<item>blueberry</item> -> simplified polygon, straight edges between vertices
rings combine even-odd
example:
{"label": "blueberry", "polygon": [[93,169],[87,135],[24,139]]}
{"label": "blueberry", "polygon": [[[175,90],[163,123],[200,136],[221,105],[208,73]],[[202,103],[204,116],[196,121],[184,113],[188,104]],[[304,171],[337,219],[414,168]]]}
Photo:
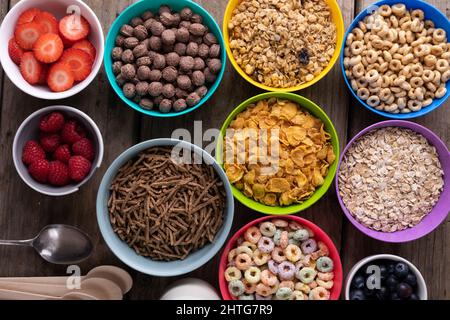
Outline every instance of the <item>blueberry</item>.
{"label": "blueberry", "polygon": [[365,278],[361,275],[357,275],[353,278],[352,283],[352,287],[355,289],[363,289],[365,286]]}
{"label": "blueberry", "polygon": [[373,297],[375,295],[376,291],[374,289],[370,289],[366,287],[363,290],[365,296],[368,297]]}
{"label": "blueberry", "polygon": [[413,295],[412,293],[409,299],[412,300],[420,300],[420,299],[417,295],[413,293]]}
{"label": "blueberry", "polygon": [[366,300],[366,298],[363,291],[361,290],[353,290],[355,291],[351,291],[350,296],[350,300]]}
{"label": "blueberry", "polygon": [[396,292],[392,292],[390,295],[390,300],[401,300],[399,296]]}
{"label": "blueberry", "polygon": [[410,297],[413,292],[412,288],[409,284],[402,282],[397,287],[397,294],[398,294],[400,298],[404,298],[405,299]]}
{"label": "blueberry", "polygon": [[388,264],[387,269],[388,274],[394,274],[395,269],[395,265],[393,264]]}
{"label": "blueberry", "polygon": [[390,292],[388,288],[383,286],[378,290],[377,290],[376,294],[376,298],[379,300],[384,300],[388,299]]}
{"label": "blueberry", "polygon": [[392,288],[396,288],[398,284],[398,280],[395,275],[390,275],[386,280],[386,286],[390,287],[388,288],[394,287]]}
{"label": "blueberry", "polygon": [[395,270],[394,274],[400,279],[402,279],[406,277],[409,272],[409,267],[404,263],[402,262],[400,262],[395,265]]}
{"label": "blueberry", "polygon": [[412,286],[413,287],[415,287],[417,284],[417,279],[415,275],[411,273],[407,273],[409,274],[405,277],[404,282]]}
{"label": "blueberry", "polygon": [[380,268],[380,272],[381,278],[382,280],[386,278],[388,274],[388,270],[386,266],[384,265],[380,265],[379,268]]}

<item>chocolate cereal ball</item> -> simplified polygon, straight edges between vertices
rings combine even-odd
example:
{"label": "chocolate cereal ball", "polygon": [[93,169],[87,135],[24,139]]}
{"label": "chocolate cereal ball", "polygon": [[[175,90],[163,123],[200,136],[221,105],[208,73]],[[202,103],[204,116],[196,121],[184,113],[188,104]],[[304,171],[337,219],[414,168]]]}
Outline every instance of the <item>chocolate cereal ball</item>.
{"label": "chocolate cereal ball", "polygon": [[130,24],[133,27],[135,27],[139,25],[142,25],[144,21],[143,20],[141,17],[135,17],[131,19]]}
{"label": "chocolate cereal ball", "polygon": [[150,30],[152,34],[152,35],[157,36],[161,36],[165,28],[161,22],[155,20],[151,23]]}
{"label": "chocolate cereal ball", "polygon": [[161,5],[158,12],[160,16],[161,15],[164,13],[171,13],[171,11],[170,7],[166,5],[162,5],[162,7]]}
{"label": "chocolate cereal ball", "polygon": [[121,61],[115,61],[113,64],[113,72],[116,76],[117,75],[121,73],[121,69],[123,65],[123,62]]}
{"label": "chocolate cereal ball", "polygon": [[196,92],[194,92],[190,94],[189,95],[186,99],[186,102],[189,107],[192,107],[199,103],[201,99]]}
{"label": "chocolate cereal ball", "polygon": [[165,57],[161,54],[156,54],[153,60],[153,64],[152,65],[154,69],[158,69],[162,70],[166,65]]}
{"label": "chocolate cereal ball", "polygon": [[217,78],[215,74],[213,74],[209,68],[205,68],[205,70],[203,72],[205,77],[205,81],[208,83],[214,83],[216,79]]}
{"label": "chocolate cereal ball", "polygon": [[179,28],[184,28],[189,29],[189,28],[191,24],[191,22],[189,21],[181,21],[179,25]]}
{"label": "chocolate cereal ball", "polygon": [[189,41],[189,42],[193,42],[198,44],[199,45],[203,42],[203,38],[201,36],[197,36],[190,34]]}
{"label": "chocolate cereal ball", "polygon": [[148,92],[151,96],[156,97],[160,96],[162,94],[163,84],[160,82],[151,82],[148,88]]}
{"label": "chocolate cereal ball", "polygon": [[172,66],[174,67],[178,66],[178,65],[180,61],[180,56],[175,52],[171,52],[166,55],[166,63],[168,66]]}
{"label": "chocolate cereal ball", "polygon": [[178,43],[175,44],[174,48],[174,52],[176,52],[180,57],[185,55],[186,54],[186,50],[187,48],[186,44],[178,42]]}
{"label": "chocolate cereal ball", "polygon": [[186,101],[183,99],[177,99],[173,104],[173,108],[175,112],[180,112],[186,109],[187,107]]}
{"label": "chocolate cereal ball", "polygon": [[128,37],[124,40],[124,44],[125,48],[130,49],[132,49],[138,45],[140,41],[135,37]]}
{"label": "chocolate cereal ball", "polygon": [[125,80],[132,80],[136,75],[136,71],[135,67],[131,64],[126,64],[122,66],[121,70],[121,74]]}
{"label": "chocolate cereal ball", "polygon": [[220,59],[214,58],[215,59],[210,59],[207,63],[208,67],[211,71],[211,72],[215,74],[219,73],[222,67],[222,64]]}
{"label": "chocolate cereal ball", "polygon": [[175,88],[172,84],[168,83],[163,86],[162,94],[167,98],[169,98],[169,99],[175,96]]}
{"label": "chocolate cereal ball", "polygon": [[120,34],[124,36],[125,37],[131,37],[133,34],[134,28],[131,26],[127,24],[124,24],[120,29]]}
{"label": "chocolate cereal ball", "polygon": [[198,87],[204,85],[205,81],[205,76],[202,71],[194,71],[191,77],[192,78],[192,82],[194,85]]}
{"label": "chocolate cereal ball", "polygon": [[149,55],[148,54],[148,50],[146,46],[147,45],[139,44],[132,51],[135,58],[138,58]]}
{"label": "chocolate cereal ball", "polygon": [[139,104],[142,108],[149,110],[152,110],[154,105],[152,100],[151,100],[147,98],[142,98]]}
{"label": "chocolate cereal ball", "polygon": [[190,42],[187,46],[186,53],[186,55],[193,57],[196,57],[198,53],[199,49],[199,45],[198,44],[194,42]]}
{"label": "chocolate cereal ball", "polygon": [[163,79],[168,82],[174,82],[177,78],[178,76],[178,72],[176,68],[172,66],[170,66],[163,69],[162,74]]}
{"label": "chocolate cereal ball", "polygon": [[141,41],[147,38],[148,36],[148,32],[144,25],[137,25],[134,29],[133,34],[135,37]]}
{"label": "chocolate cereal ball", "polygon": [[210,46],[209,51],[209,57],[212,58],[219,58],[220,54],[221,46],[217,44],[214,44]]}
{"label": "chocolate cereal ball", "polygon": [[168,99],[163,99],[159,104],[159,108],[160,112],[165,113],[167,113],[171,111],[172,107],[172,101]]}
{"label": "chocolate cereal ball", "polygon": [[147,49],[148,50],[150,49],[150,45],[149,47],[150,42],[150,38],[147,38],[143,40],[140,42],[140,45],[144,45]]}
{"label": "chocolate cereal ball", "polygon": [[162,95],[160,95],[158,96],[154,98],[153,97],[153,102],[155,106],[159,106],[159,105],[164,98],[164,96]]}
{"label": "chocolate cereal ball", "polygon": [[122,89],[125,96],[126,97],[130,99],[134,98],[134,97],[136,93],[136,89],[134,84],[130,83],[125,83]]}
{"label": "chocolate cereal ball", "polygon": [[120,47],[114,47],[112,51],[112,56],[113,60],[117,61],[122,59],[123,49]]}
{"label": "chocolate cereal ball", "polygon": [[154,51],[160,51],[162,47],[162,40],[161,38],[156,36],[152,36],[149,40],[149,48]]}
{"label": "chocolate cereal ball", "polygon": [[141,14],[141,18],[145,21],[149,19],[154,17],[154,14],[149,10],[145,11],[145,12]]}
{"label": "chocolate cereal ball", "polygon": [[121,59],[124,63],[133,63],[134,61],[134,56],[132,50],[128,49],[127,49],[123,51]]}
{"label": "chocolate cereal ball", "polygon": [[157,82],[161,80],[162,76],[162,72],[160,70],[156,69],[153,69],[155,70],[151,70],[149,74],[148,79],[151,82]]}
{"label": "chocolate cereal ball", "polygon": [[194,65],[194,58],[190,56],[184,56],[180,58],[180,69],[185,72],[191,71],[193,69]]}
{"label": "chocolate cereal ball", "polygon": [[174,13],[173,16],[173,22],[172,26],[174,27],[178,27],[180,22],[181,22],[181,18],[179,13]]}
{"label": "chocolate cereal ball", "polygon": [[137,59],[136,64],[138,67],[141,66],[150,66],[151,64],[151,58],[147,55],[148,56],[144,56]]}
{"label": "chocolate cereal ball", "polygon": [[123,45],[123,41],[124,43],[125,37],[122,35],[118,35],[115,40],[115,45],[119,47],[122,47]]}
{"label": "chocolate cereal ball", "polygon": [[175,96],[179,99],[184,99],[188,96],[188,92],[185,92],[187,91],[181,89],[178,87],[176,87],[175,94]]}
{"label": "chocolate cereal ball", "polygon": [[198,53],[197,53],[200,58],[204,59],[208,58],[210,49],[206,44],[203,43],[198,46]]}
{"label": "chocolate cereal ball", "polygon": [[205,26],[203,24],[199,23],[192,23],[189,28],[189,31],[192,35],[197,36],[203,36],[206,32],[207,31]]}
{"label": "chocolate cereal ball", "polygon": [[137,76],[139,80],[147,80],[149,77],[151,71],[149,67],[147,66],[139,66],[137,70]]}
{"label": "chocolate cereal ball", "polygon": [[119,73],[116,77],[115,79],[117,83],[120,87],[124,87],[123,86],[126,82],[126,81],[123,77],[121,73]]}
{"label": "chocolate cereal ball", "polygon": [[190,34],[189,35],[189,30],[186,28],[182,27],[178,29],[177,29],[175,33],[176,35],[176,40],[179,42],[184,43],[188,43]]}
{"label": "chocolate cereal ball", "polygon": [[209,46],[213,45],[218,43],[217,39],[213,33],[208,33],[204,35],[203,40],[204,43]]}
{"label": "chocolate cereal ball", "polygon": [[161,36],[162,42],[165,45],[172,45],[175,43],[176,39],[175,33],[173,30],[169,29],[165,30],[164,30]]}
{"label": "chocolate cereal ball", "polygon": [[147,82],[141,81],[136,84],[136,93],[141,96],[143,96],[147,95],[148,91],[149,84]]}
{"label": "chocolate cereal ball", "polygon": [[196,57],[194,60],[194,65],[193,70],[203,70],[205,67],[205,63],[203,59],[199,57]]}
{"label": "chocolate cereal ball", "polygon": [[193,13],[191,9],[187,7],[186,7],[182,9],[180,13],[180,16],[182,20],[189,21],[192,17]]}
{"label": "chocolate cereal ball", "polygon": [[168,12],[164,12],[164,13],[159,16],[161,17],[159,17],[162,24],[166,27],[170,27],[174,25],[175,23],[175,19],[172,14]]}
{"label": "chocolate cereal ball", "polygon": [[202,98],[207,94],[208,90],[208,88],[207,87],[203,85],[203,86],[197,88],[195,91],[200,98]]}
{"label": "chocolate cereal ball", "polygon": [[177,84],[179,88],[183,90],[187,90],[191,88],[192,82],[188,75],[179,75],[177,79]]}
{"label": "chocolate cereal ball", "polygon": [[192,24],[193,23],[196,23],[201,24],[203,22],[203,18],[198,14],[193,14],[190,20]]}
{"label": "chocolate cereal ball", "polygon": [[146,20],[145,19],[144,26],[147,30],[148,33],[151,33],[151,27],[152,23],[156,21],[154,18],[150,18]]}

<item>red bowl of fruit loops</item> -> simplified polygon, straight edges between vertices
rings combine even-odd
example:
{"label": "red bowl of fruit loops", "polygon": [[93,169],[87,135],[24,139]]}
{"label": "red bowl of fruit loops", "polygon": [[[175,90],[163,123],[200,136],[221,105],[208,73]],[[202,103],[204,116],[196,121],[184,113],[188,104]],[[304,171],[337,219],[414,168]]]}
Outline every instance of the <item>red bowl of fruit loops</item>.
{"label": "red bowl of fruit loops", "polygon": [[88,181],[102,162],[104,145],[101,134],[97,126],[89,116],[77,109],[66,106],[51,106],[39,110],[30,115],[20,126],[14,138],[13,147],[13,159],[16,170],[20,176],[28,186],[41,193],[54,196],[63,196],[77,191],[79,187]]}
{"label": "red bowl of fruit loops", "polygon": [[6,16],[0,28],[0,37],[9,45],[0,47],[0,62],[11,81],[21,90],[33,96],[44,99],[60,99],[70,97],[87,87],[95,77],[101,67],[104,48],[104,39],[101,25],[95,14],[84,2],[77,0],[62,0],[58,1],[46,0],[22,0],[11,9]]}
{"label": "red bowl of fruit loops", "polygon": [[341,261],[337,250],[332,241],[323,230],[308,220],[296,216],[288,215],[281,218],[263,217],[255,220],[242,227],[228,242],[222,254],[219,269],[219,282],[221,294],[225,300],[272,300],[339,300],[343,278]]}

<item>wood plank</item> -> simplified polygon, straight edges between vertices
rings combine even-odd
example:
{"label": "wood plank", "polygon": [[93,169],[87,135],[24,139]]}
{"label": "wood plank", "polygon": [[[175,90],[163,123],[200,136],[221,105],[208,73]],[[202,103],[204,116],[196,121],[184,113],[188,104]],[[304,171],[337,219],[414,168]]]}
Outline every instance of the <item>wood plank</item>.
{"label": "wood plank", "polygon": [[[369,255],[381,253],[393,253],[401,256],[413,262],[421,271],[428,285],[429,299],[448,299],[450,295],[450,280],[447,267],[450,262],[450,222],[449,217],[445,222],[432,233],[425,237],[415,241],[403,244],[389,244],[374,240],[364,235],[346,221],[343,238],[344,266],[345,273],[360,259]],[[421,124],[433,130],[448,146],[450,142],[450,101],[447,101],[444,105],[430,114],[413,121]],[[349,139],[355,135],[361,130],[369,125],[386,119],[375,115],[361,106],[352,97],[352,104],[349,115]],[[450,17],[450,3],[445,0],[432,0],[428,1]],[[358,13],[374,1],[356,0],[356,9]]]}
{"label": "wood plank", "polygon": [[[3,105],[1,122],[0,171],[0,238],[16,239],[33,237],[43,226],[52,223],[65,223],[80,227],[92,236],[95,246],[95,251],[91,257],[80,266],[84,272],[100,264],[121,264],[111,253],[101,238],[96,222],[95,200],[99,183],[107,167],[119,153],[136,142],[135,130],[139,116],[124,105],[110,88],[104,72],[102,68],[100,73],[85,91],[71,98],[55,102],[36,99],[22,92],[13,85],[9,79],[5,79],[2,101]],[[42,107],[56,104],[63,104],[74,106],[87,113],[98,124],[105,143],[105,154],[102,167],[98,170],[93,178],[75,194],[57,198],[44,196],[32,190],[21,181],[14,168],[11,155],[12,142],[16,131],[21,122],[32,112]],[[57,266],[45,262],[29,248],[8,247],[2,246],[0,250],[0,276],[51,275],[65,274],[65,267]],[[129,1],[91,1],[86,1],[96,13],[102,23],[105,34],[119,12],[128,5]]]}

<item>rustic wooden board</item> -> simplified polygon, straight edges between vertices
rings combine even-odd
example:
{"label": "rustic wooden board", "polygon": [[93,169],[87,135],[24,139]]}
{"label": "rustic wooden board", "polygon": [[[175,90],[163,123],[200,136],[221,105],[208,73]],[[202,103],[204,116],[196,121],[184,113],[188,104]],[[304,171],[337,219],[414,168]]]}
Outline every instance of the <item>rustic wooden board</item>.
{"label": "rustic wooden board", "polygon": [[[212,98],[201,108],[183,117],[168,119],[145,117],[133,111],[120,101],[110,87],[103,69],[86,90],[72,98],[57,102],[45,101],[33,98],[17,89],[6,76],[3,81],[1,94],[0,151],[0,238],[11,239],[32,237],[45,225],[52,223],[65,223],[75,225],[87,231],[94,240],[97,251],[80,267],[86,272],[92,267],[102,264],[114,264],[124,267],[105,245],[97,227],[95,213],[95,201],[98,185],[108,165],[124,150],[137,142],[160,137],[170,137],[176,128],[185,128],[194,134],[194,121],[202,121],[202,131],[212,128],[220,128],[227,115],[241,102],[254,95],[262,92],[242,79],[227,61],[227,69],[222,83]],[[27,187],[17,175],[12,162],[11,149],[15,131],[23,120],[31,113],[39,108],[55,104],[64,104],[77,107],[90,115],[99,126],[105,143],[105,154],[102,167],[91,180],[76,194],[60,198],[54,198],[41,195]],[[346,272],[359,259],[372,253],[395,252],[413,261],[422,271],[430,287],[430,295],[434,298],[449,298],[450,281],[446,275],[450,261],[449,248],[449,222],[445,223],[431,235],[421,240],[405,245],[391,245],[371,240],[357,231],[344,217],[339,206],[332,186],[326,196],[301,215],[315,222],[327,232],[340,250]],[[315,102],[325,110],[334,123],[339,136],[342,150],[349,138],[368,125],[379,120],[350,97],[337,64],[327,76],[314,86],[299,93]],[[66,268],[46,263],[28,248],[0,247],[0,276],[63,275]],[[157,299],[168,285],[178,277],[164,278],[151,277],[128,269],[134,277],[135,284],[127,299]],[[129,0],[87,1],[102,23],[105,36],[115,17],[133,1]],[[450,141],[449,111],[448,104],[418,121],[431,128],[446,141]],[[186,276],[203,278],[217,287],[218,254],[211,262]],[[236,202],[234,222],[231,235],[246,222],[261,216]],[[221,26],[227,0],[195,0],[210,12]],[[339,0],[347,28],[354,16],[364,5],[362,1]],[[0,6],[0,19],[17,0],[11,0],[10,4],[5,0]],[[432,0],[435,5],[448,14],[449,5],[443,0]],[[0,82],[3,73],[0,69]]]}

